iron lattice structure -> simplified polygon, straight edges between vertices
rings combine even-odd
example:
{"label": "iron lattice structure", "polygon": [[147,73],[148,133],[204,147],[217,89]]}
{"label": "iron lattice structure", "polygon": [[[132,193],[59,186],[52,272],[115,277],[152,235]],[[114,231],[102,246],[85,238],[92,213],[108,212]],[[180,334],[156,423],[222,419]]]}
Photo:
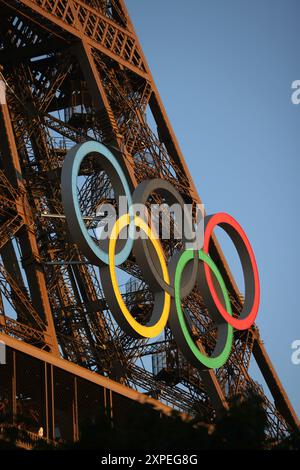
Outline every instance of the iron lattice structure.
{"label": "iron lattice structure", "polygon": [[[245,394],[254,389],[262,396],[268,413],[270,436],[279,440],[290,430],[298,427],[298,420],[265,350],[256,326],[245,332],[235,332],[233,351],[227,364],[217,371],[199,372],[183,359],[167,327],[163,338],[152,343],[127,337],[113,320],[102,292],[97,268],[86,261],[70,238],[61,203],[60,174],[66,151],[75,144],[93,139],[113,148],[129,177],[133,189],[141,180],[158,177],[170,181],[182,195],[186,203],[196,205],[200,200],[172,129],[126,9],[123,0],[0,0],[0,50],[1,78],[6,85],[7,104],[1,104],[0,191],[0,246],[1,254],[0,277],[0,328],[2,332],[94,371],[113,378],[157,398],[177,409],[192,414],[197,413],[210,422],[220,408],[226,406],[227,400],[238,393]],[[83,215],[92,217],[101,203],[114,198],[108,178],[89,161],[82,170],[85,179],[78,192]],[[127,304],[140,316],[147,317],[152,301],[151,293],[141,279],[136,261],[132,258],[121,267],[131,276],[124,293]],[[216,334],[199,292],[195,289],[185,301],[185,307],[193,321],[195,338],[209,351],[214,343]],[[241,311],[243,301],[216,239],[212,240],[211,254],[226,281],[235,316]],[[253,354],[274,400],[270,401],[247,371]],[[164,247],[167,254],[173,252],[179,242],[174,240]],[[152,358],[152,371],[147,357]]]}

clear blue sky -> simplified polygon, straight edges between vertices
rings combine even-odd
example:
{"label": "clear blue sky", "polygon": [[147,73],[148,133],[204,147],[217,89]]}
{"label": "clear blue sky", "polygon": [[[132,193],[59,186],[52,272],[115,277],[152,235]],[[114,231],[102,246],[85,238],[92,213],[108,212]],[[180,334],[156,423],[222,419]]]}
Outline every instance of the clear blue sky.
{"label": "clear blue sky", "polygon": [[[300,41],[300,0],[165,0],[125,0],[164,103],[200,195],[208,213],[220,211],[230,212],[241,223],[249,237],[256,254],[261,280],[261,307],[257,322],[266,347],[295,408],[300,416],[300,367],[291,363],[291,342],[300,338],[299,279],[299,209],[300,105],[296,106],[291,103],[291,83],[300,77],[299,45]],[[225,244],[225,251],[228,255],[233,272],[241,279],[238,260],[229,244]]]}

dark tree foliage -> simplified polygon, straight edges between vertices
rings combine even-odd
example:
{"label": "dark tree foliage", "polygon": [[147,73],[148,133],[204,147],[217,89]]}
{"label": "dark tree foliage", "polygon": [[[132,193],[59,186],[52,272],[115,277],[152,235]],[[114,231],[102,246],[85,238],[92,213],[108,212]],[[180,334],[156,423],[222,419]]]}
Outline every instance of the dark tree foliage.
{"label": "dark tree foliage", "polygon": [[212,447],[220,449],[264,449],[268,447],[269,443],[267,437],[267,416],[263,406],[263,402],[261,398],[255,394],[251,394],[247,399],[238,396],[231,400],[229,409],[225,411],[219,420],[217,420],[215,429],[212,435]]}
{"label": "dark tree foliage", "polygon": [[54,445],[47,444],[45,440],[32,441],[22,427],[7,429],[0,442],[0,450],[18,449],[17,440],[28,443],[35,450],[51,450],[59,449],[76,451],[77,450],[147,450],[172,451],[191,450],[195,451],[206,450],[229,450],[233,449],[258,450],[270,449],[275,450],[300,450],[300,433],[295,432],[279,443],[272,441],[268,436],[267,415],[260,397],[251,393],[247,398],[240,396],[231,400],[229,408],[221,414],[213,425],[204,424],[199,417],[189,420],[185,420],[175,411],[169,416],[162,416],[155,412],[147,405],[142,406],[133,413],[126,409],[121,423],[115,422],[113,426],[110,420],[102,417],[101,421],[81,423],[80,434],[80,439],[76,444],[68,445],[64,444]]}
{"label": "dark tree foliage", "polygon": [[295,433],[279,444],[272,441],[268,436],[267,416],[261,397],[251,393],[247,398],[241,397],[235,397],[230,403],[229,409],[223,412],[216,422],[214,426],[208,426],[196,418],[190,421],[183,421],[179,414],[175,412],[169,417],[160,417],[156,414],[146,412],[147,408],[131,416],[126,427],[112,427],[108,421],[91,425],[86,424],[82,429],[80,441],[74,445],[72,449],[142,449],[165,450],[185,450],[246,449],[260,450],[267,449],[300,449],[300,436]]}

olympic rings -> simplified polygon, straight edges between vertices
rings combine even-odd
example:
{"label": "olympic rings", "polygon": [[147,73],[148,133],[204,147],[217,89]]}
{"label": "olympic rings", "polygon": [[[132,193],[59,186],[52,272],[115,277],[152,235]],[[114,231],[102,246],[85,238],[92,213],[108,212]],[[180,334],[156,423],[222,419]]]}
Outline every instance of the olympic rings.
{"label": "olympic rings", "polygon": [[[221,213],[205,217],[203,250],[194,249],[193,226],[189,219],[183,199],[176,189],[168,182],[158,179],[149,180],[139,184],[132,195],[125,174],[113,153],[105,146],[97,142],[90,141],[76,146],[68,152],[62,171],[62,200],[71,235],[90,262],[99,266],[102,286],[109,309],[121,328],[128,334],[137,338],[154,338],[162,332],[168,322],[177,344],[187,360],[200,369],[221,367],[228,359],[232,345],[234,329],[243,330],[250,328],[258,314],[260,292],[259,277],[255,257],[247,236],[237,221],[227,214]],[[97,166],[106,172],[112,184],[116,197],[123,196],[127,197],[128,211],[117,219],[109,235],[109,242],[100,246],[91,238],[82,217],[77,196],[77,178],[80,172],[80,165],[87,156],[92,154],[96,158]],[[167,264],[160,241],[143,218],[144,213],[137,215],[134,210],[136,203],[144,206],[152,193],[157,193],[170,204],[177,203],[181,209],[184,223],[183,250],[175,252]],[[233,317],[230,299],[224,279],[209,254],[209,246],[213,231],[216,226],[223,228],[232,240],[240,257],[245,281],[245,302],[241,313],[238,318]],[[116,271],[116,267],[128,260],[132,251],[143,276],[154,296],[154,303],[151,315],[146,324],[137,321],[140,311],[130,312],[119,289]],[[196,283],[217,330],[216,343],[211,354],[207,356],[200,339],[195,343],[185,316],[182,300],[190,294]],[[129,228],[129,235],[122,245],[117,245],[122,231]],[[134,237],[138,227],[146,236],[146,240],[142,237]]]}

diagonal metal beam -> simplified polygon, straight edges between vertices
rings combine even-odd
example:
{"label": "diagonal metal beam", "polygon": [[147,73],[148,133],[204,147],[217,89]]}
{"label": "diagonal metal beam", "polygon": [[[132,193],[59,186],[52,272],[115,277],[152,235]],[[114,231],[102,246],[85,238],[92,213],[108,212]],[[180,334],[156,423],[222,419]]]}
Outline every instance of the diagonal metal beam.
{"label": "diagonal metal beam", "polygon": [[[148,75],[137,44],[135,34],[119,25],[112,20],[93,8],[78,0],[60,0],[53,2],[34,0],[20,0],[19,2],[33,11],[45,19],[56,24],[76,37],[86,42],[91,46],[113,59],[143,78],[147,79]],[[0,1],[10,7],[12,3],[5,0]]]}
{"label": "diagonal metal beam", "polygon": [[32,215],[29,203],[26,197],[19,157],[14,136],[10,115],[7,103],[3,99],[3,103],[0,106],[0,142],[3,155],[7,168],[7,176],[14,187],[22,194],[21,201],[21,206],[17,204],[20,217],[24,220],[24,224],[19,238],[23,256],[24,267],[31,292],[33,302],[39,314],[43,315],[46,325],[46,332],[52,340],[51,349],[54,355],[59,355],[59,350],[54,325],[51,308],[47,292],[47,288],[44,274],[38,263],[39,257],[39,252],[36,237],[34,231],[33,215]]}

